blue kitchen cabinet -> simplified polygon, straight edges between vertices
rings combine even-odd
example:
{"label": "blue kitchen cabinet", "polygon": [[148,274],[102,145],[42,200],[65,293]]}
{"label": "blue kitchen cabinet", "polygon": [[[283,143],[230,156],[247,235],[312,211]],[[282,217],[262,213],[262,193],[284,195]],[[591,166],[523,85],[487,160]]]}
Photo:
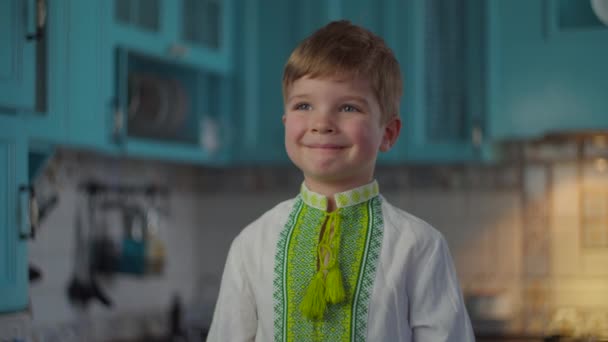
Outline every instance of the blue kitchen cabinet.
{"label": "blue kitchen cabinet", "polygon": [[146,55],[176,60],[182,63],[189,64],[209,70],[228,72],[232,66],[231,61],[233,22],[233,0],[109,0],[103,2],[104,23],[108,28],[108,37],[114,44],[127,47],[132,50]]}
{"label": "blue kitchen cabinet", "polygon": [[406,4],[392,5],[405,7],[392,14],[398,31],[389,35],[389,41],[395,41],[394,45],[404,76],[404,94],[401,109],[401,116],[403,124],[400,142],[391,153],[395,156],[387,161],[405,161],[415,163],[439,163],[480,162],[492,159],[490,141],[483,141],[486,134],[486,107],[487,95],[485,89],[487,81],[488,35],[484,19],[487,13],[485,1],[476,0],[446,1],[434,0],[424,1],[416,0]]}
{"label": "blue kitchen cabinet", "polygon": [[[163,1],[97,1],[92,4],[74,1],[69,3],[70,25],[79,29],[72,30],[69,51],[71,63],[67,92],[71,95],[67,122],[68,140],[70,144],[111,154],[209,164],[225,164],[230,161],[231,131],[231,111],[229,93],[231,85],[231,19],[231,0],[219,2]],[[200,11],[214,9],[202,16]],[[183,17],[193,15],[196,20]]]}
{"label": "blue kitchen cabinet", "polygon": [[235,70],[234,77],[235,87],[234,110],[240,119],[233,122],[238,136],[235,140],[235,160],[240,163],[262,162],[267,163],[284,163],[288,161],[284,146],[284,136],[282,120],[283,111],[283,100],[281,92],[281,83],[283,67],[289,55],[297,43],[296,31],[300,24],[291,25],[291,20],[297,17],[295,10],[296,2],[263,0],[255,0],[247,1],[241,0],[236,7],[235,27],[237,40],[235,46]]}
{"label": "blue kitchen cabinet", "polygon": [[65,111],[64,77],[65,73],[65,39],[60,35],[65,33],[63,9],[54,3],[52,7],[45,7],[43,11],[39,11],[38,2],[31,0],[20,0],[18,1],[3,1],[0,6],[0,21],[3,26],[0,30],[0,42],[3,46],[0,52],[0,104],[0,124],[13,127],[29,139],[53,142],[63,142],[65,135],[64,115]]}
{"label": "blue kitchen cabinet", "polygon": [[65,34],[63,8],[55,6],[46,8],[45,20],[37,39],[27,40],[25,35],[37,33],[35,25],[29,21],[36,21],[37,7],[34,1],[26,1],[3,1],[0,7],[1,25],[8,24],[0,30],[2,63],[1,94],[0,115],[0,291],[0,312],[12,312],[26,309],[28,302],[27,241],[30,237],[29,217],[28,162],[28,146],[34,144],[47,147],[53,144],[64,142],[64,107],[62,83],[64,79],[65,51],[60,34]]}
{"label": "blue kitchen cabinet", "polygon": [[495,140],[510,139],[535,138],[554,132],[608,129],[608,98],[605,93],[608,88],[608,69],[605,64],[608,59],[608,26],[602,24],[592,12],[589,1],[555,0],[521,0],[505,1],[493,0],[488,2],[491,11],[490,16],[491,51],[490,62],[491,74],[489,88],[491,101],[489,105],[489,134]]}
{"label": "blue kitchen cabinet", "polygon": [[[111,104],[104,93],[103,85],[112,69],[113,58],[111,53],[103,44],[103,39],[107,34],[107,28],[102,25],[102,11],[103,7],[101,1],[66,1],[62,3],[64,13],[69,13],[64,20],[68,28],[65,33],[65,41],[67,41],[65,61],[69,61],[66,71],[63,76],[66,80],[65,88],[65,98],[68,104],[66,111],[66,145],[89,150],[95,150],[109,153],[118,151],[111,141],[111,119],[108,113]],[[54,68],[59,66],[55,63]]]}
{"label": "blue kitchen cabinet", "polygon": [[180,63],[171,63],[125,49],[117,49],[116,54],[116,71],[113,91],[116,101],[114,109],[115,123],[122,119],[121,128],[113,131],[113,139],[128,155],[184,161],[198,163],[224,165],[231,161],[231,150],[232,124],[230,108],[230,79],[222,73],[197,69]]}
{"label": "blue kitchen cabinet", "polygon": [[47,5],[44,10],[44,24],[41,31],[41,35],[36,42],[36,54],[35,63],[28,68],[35,70],[36,78],[35,104],[33,110],[21,111],[22,123],[20,127],[30,140],[42,144],[64,144],[66,140],[66,115],[68,108],[67,78],[70,67],[67,48],[71,33],[66,22],[68,14],[64,2],[56,2],[42,1]]}
{"label": "blue kitchen cabinet", "polygon": [[27,184],[27,159],[26,140],[13,123],[3,122],[0,132],[0,294],[0,313],[24,310],[28,305],[27,256],[27,241],[29,234],[28,219],[27,215],[29,196],[27,191],[21,191],[20,187]]}
{"label": "blue kitchen cabinet", "polygon": [[27,35],[35,32],[35,8],[32,1],[20,0],[8,0],[0,2],[0,107],[10,109],[13,114],[16,110],[33,109],[35,101],[35,40],[28,40]]}

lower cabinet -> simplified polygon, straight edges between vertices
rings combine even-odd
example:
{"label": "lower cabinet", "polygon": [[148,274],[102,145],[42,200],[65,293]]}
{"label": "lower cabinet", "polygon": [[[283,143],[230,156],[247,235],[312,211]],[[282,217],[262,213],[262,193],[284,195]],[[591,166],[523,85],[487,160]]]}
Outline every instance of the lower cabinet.
{"label": "lower cabinet", "polygon": [[27,184],[27,155],[26,140],[12,124],[3,124],[0,133],[0,294],[0,313],[17,311],[25,309],[28,303],[27,256],[27,241],[29,237],[28,211],[29,203],[29,192],[23,186]]}

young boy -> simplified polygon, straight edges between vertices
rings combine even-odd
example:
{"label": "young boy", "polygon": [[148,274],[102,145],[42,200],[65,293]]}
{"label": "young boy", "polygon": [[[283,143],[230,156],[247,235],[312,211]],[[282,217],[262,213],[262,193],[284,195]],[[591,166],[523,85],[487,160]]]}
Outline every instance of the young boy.
{"label": "young boy", "polygon": [[447,245],[440,233],[423,221],[389,204],[379,193],[379,187],[373,177],[378,151],[388,151],[396,141],[401,127],[398,110],[402,88],[399,66],[392,52],[378,36],[346,21],[338,21],[321,28],[297,47],[286,64],[283,77],[285,144],[290,159],[303,172],[304,180],[298,197],[279,204],[248,226],[235,239],[230,248],[208,341],[397,341],[460,342],[475,341]]}

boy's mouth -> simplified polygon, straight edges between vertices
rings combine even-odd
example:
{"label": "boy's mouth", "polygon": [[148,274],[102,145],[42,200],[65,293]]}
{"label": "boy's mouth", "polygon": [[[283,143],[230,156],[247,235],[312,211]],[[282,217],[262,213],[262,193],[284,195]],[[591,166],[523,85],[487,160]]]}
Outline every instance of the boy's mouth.
{"label": "boy's mouth", "polygon": [[345,146],[334,144],[307,144],[306,147],[316,149],[336,150],[339,150],[345,148]]}

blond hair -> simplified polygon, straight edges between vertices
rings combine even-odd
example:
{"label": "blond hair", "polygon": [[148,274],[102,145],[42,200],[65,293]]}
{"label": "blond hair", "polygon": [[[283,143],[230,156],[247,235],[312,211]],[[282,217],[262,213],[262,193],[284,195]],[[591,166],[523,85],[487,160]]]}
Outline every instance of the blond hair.
{"label": "blond hair", "polygon": [[286,100],[290,86],[298,79],[305,76],[312,78],[341,77],[345,76],[364,79],[369,81],[373,92],[380,106],[382,122],[387,122],[391,117],[398,116],[400,99],[402,91],[402,83],[399,65],[393,53],[385,43],[383,39],[366,29],[344,20],[332,22],[316,31],[297,46],[290,56],[284,68],[282,83],[283,96]]}

